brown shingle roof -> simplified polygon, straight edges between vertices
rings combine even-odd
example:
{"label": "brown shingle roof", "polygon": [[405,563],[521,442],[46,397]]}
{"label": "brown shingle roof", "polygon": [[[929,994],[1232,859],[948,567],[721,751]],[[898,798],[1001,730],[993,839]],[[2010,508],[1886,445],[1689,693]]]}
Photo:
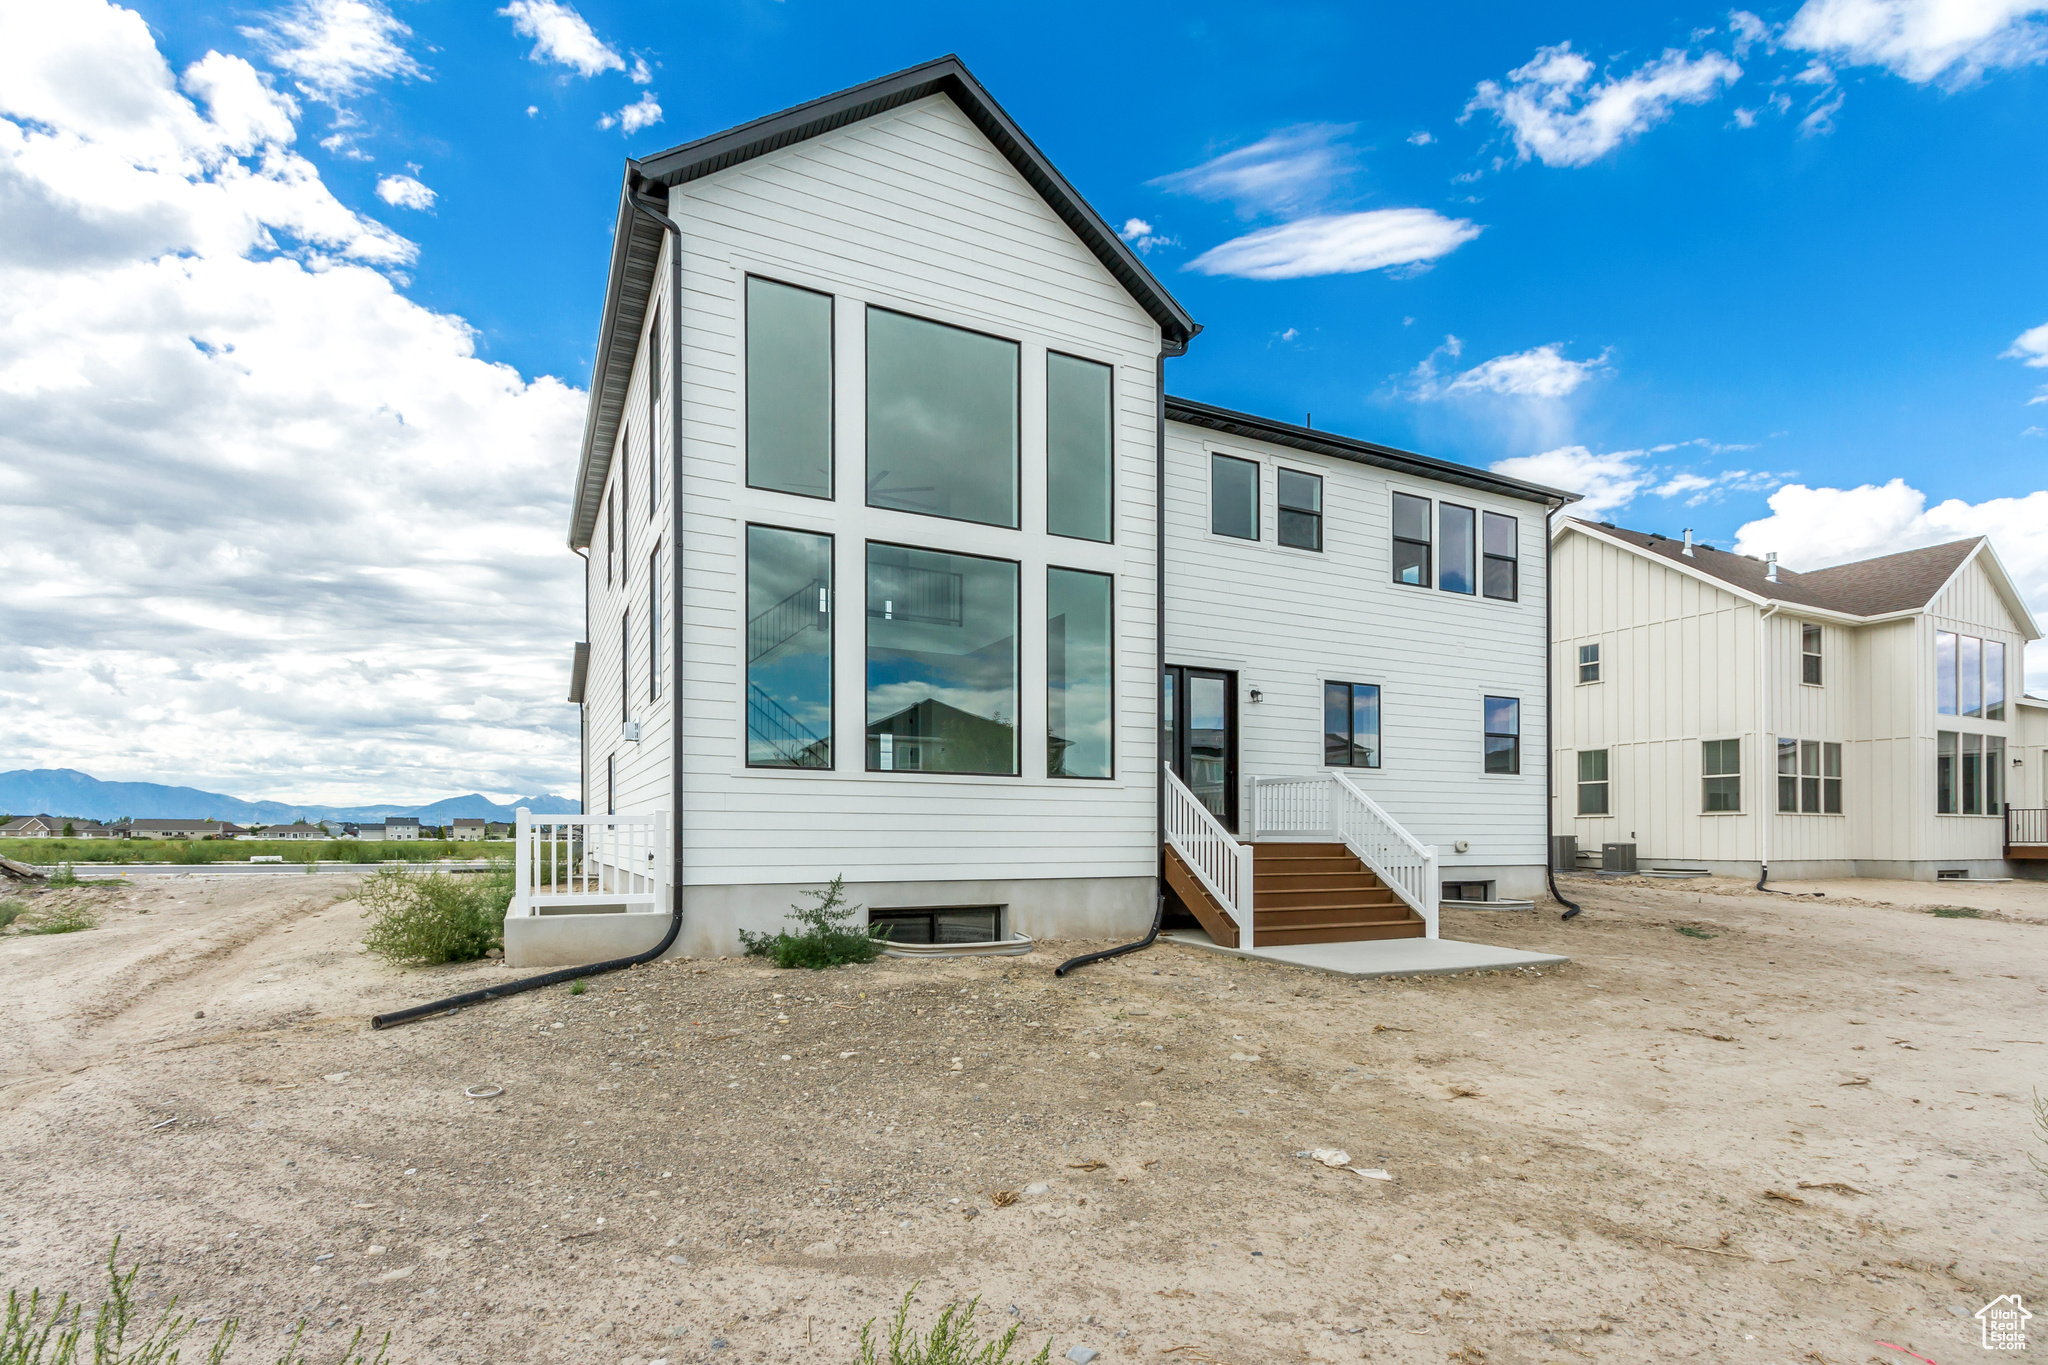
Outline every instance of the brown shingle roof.
{"label": "brown shingle roof", "polygon": [[1584,523],[1657,557],[1669,559],[1763,599],[1866,617],[1923,608],[1985,538],[1977,537],[1803,573],[1780,566],[1778,583],[1767,582],[1765,563],[1748,556],[1698,545],[1693,559],[1683,557],[1682,543],[1662,536],[1620,528],[1607,523]]}

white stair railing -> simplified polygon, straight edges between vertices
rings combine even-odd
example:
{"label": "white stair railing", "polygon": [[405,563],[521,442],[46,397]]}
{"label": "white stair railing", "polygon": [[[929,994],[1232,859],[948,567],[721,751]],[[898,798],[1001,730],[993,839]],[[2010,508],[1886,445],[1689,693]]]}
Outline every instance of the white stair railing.
{"label": "white stair railing", "polygon": [[1254,947],[1253,902],[1253,851],[1249,845],[1241,844],[1179,778],[1169,765],[1165,765],[1166,800],[1165,822],[1167,842],[1238,928],[1238,948],[1248,950]]}
{"label": "white stair railing", "polygon": [[1441,888],[1436,848],[1421,844],[1343,773],[1324,775],[1254,779],[1254,836],[1319,837],[1340,842],[1425,921],[1427,938],[1437,938]]}
{"label": "white stair railing", "polygon": [[630,815],[535,816],[522,807],[515,816],[515,890],[508,914],[529,915],[586,906],[619,906],[631,912],[656,907],[666,876],[663,832],[665,812]]}

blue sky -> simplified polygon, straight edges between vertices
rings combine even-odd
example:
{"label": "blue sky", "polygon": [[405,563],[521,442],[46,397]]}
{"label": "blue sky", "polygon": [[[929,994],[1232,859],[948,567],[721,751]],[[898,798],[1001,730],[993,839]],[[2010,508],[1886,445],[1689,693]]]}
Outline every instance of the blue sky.
{"label": "blue sky", "polygon": [[[0,347],[15,504],[48,512],[40,542],[0,553],[0,568],[41,581],[120,617],[118,648],[79,653],[49,612],[0,621],[0,698],[41,709],[0,734],[0,767],[61,758],[60,721],[102,777],[174,775],[310,799],[525,790],[573,781],[573,721],[552,696],[579,609],[561,531],[623,157],[652,152],[945,52],[957,53],[1208,329],[1168,374],[1175,392],[1582,488],[1599,516],[1781,555],[1796,569],[1987,532],[2039,606],[2048,608],[2048,373],[2046,5],[2020,0],[1820,0],[1756,9],[1596,6],[1086,7],[834,6],[770,0],[692,6],[348,0],[223,7],[58,0],[0,21],[0,192],[50,209],[0,221],[0,268],[47,300],[132,297],[138,279],[180,277],[67,380],[21,308]],[[371,478],[389,487],[456,488],[460,546],[422,557],[392,506],[358,494]],[[119,221],[69,176],[101,160],[170,208],[148,227]],[[180,420],[148,422],[147,464],[106,404],[115,395]],[[122,731],[144,682],[163,723],[147,744]],[[314,508],[310,535],[262,529],[295,496]],[[109,359],[174,353],[204,384]],[[260,380],[318,372],[315,394]],[[167,497],[190,517],[174,532],[156,515]]]}

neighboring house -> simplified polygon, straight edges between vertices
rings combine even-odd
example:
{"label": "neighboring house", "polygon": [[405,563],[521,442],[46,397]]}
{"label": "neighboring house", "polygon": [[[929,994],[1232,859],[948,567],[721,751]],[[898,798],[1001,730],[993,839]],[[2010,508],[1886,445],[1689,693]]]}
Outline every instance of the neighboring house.
{"label": "neighboring house", "polygon": [[57,837],[86,838],[116,838],[114,831],[94,821],[43,814],[17,818],[0,826],[0,838],[34,838]]}
{"label": "neighboring house", "polygon": [[387,817],[383,826],[381,837],[386,840],[399,841],[417,841],[420,837],[421,831],[419,819],[411,817]]}
{"label": "neighboring house", "polygon": [[207,820],[151,820],[137,819],[130,823],[129,838],[188,840],[221,837],[235,837],[247,832],[240,827],[227,822]]}
{"label": "neighboring house", "polygon": [[[2020,700],[2024,646],[2042,634],[1988,540],[1981,537],[1803,573],[1752,557],[1600,523],[1561,519],[1554,536],[1557,832],[1575,833],[1582,853],[1611,842],[1636,844],[1639,866],[1693,866],[1755,878],[1766,863],[1774,877],[1844,875],[1910,877],[2011,875],[2007,818],[2009,801],[2031,808],[2048,804],[2048,705]],[[2048,855],[2048,829],[2020,829],[2033,815],[2014,810],[2013,829]]]}
{"label": "neighboring house", "polygon": [[[876,921],[914,919],[923,934],[1139,935],[1153,919],[1163,860],[1180,900],[1229,942],[1248,903],[1262,943],[1433,933],[1438,876],[1462,893],[1534,894],[1545,874],[1545,518],[1572,496],[1425,456],[1165,396],[1162,360],[1182,353],[1199,327],[958,62],[949,57],[627,165],[568,539],[586,558],[587,647],[579,644],[570,700],[583,703],[585,811],[660,818],[654,850],[626,859],[637,915],[557,915],[516,902],[506,949],[515,964],[653,944],[678,903],[687,908],[676,953],[735,952],[738,930],[778,926],[801,893],[839,875]],[[1308,902],[1273,919],[1214,851],[1247,866],[1336,833],[1375,837],[1398,889]],[[1331,856],[1348,887],[1374,878],[1347,844]],[[610,858],[592,832],[584,864]]]}
{"label": "neighboring house", "polygon": [[252,832],[252,837],[270,840],[319,840],[327,837],[326,831],[319,825],[301,821],[288,824],[266,826]]}
{"label": "neighboring house", "polygon": [[514,828],[511,823],[501,822],[491,822],[487,824],[485,838],[492,840],[500,840],[512,838]]}
{"label": "neighboring house", "polygon": [[487,822],[481,819],[454,819],[451,825],[452,839],[459,841],[479,841],[485,839]]}
{"label": "neighboring house", "polygon": [[382,841],[386,836],[386,826],[382,824],[358,824],[352,827],[353,832],[351,836],[364,841]]}

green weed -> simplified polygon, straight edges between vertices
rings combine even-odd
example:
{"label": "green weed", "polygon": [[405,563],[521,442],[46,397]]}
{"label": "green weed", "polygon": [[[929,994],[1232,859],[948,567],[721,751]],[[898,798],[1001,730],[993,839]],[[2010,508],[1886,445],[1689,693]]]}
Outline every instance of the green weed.
{"label": "green weed", "polygon": [[51,874],[48,880],[50,887],[76,887],[81,884],[71,864],[67,862],[59,865],[55,872]]}
{"label": "green weed", "polygon": [[1980,910],[1975,908],[1954,906],[1935,906],[1929,908],[1929,913],[1935,917],[1946,918],[1979,918],[1981,914]]}
{"label": "green weed", "polygon": [[[922,1336],[907,1322],[916,1284],[904,1296],[889,1331],[886,1356],[879,1355],[872,1334],[874,1319],[862,1326],[858,1365],[1009,1365],[1012,1350],[1021,1328],[1013,1324],[999,1340],[984,1339],[974,1328],[973,1319],[979,1303],[978,1297],[963,1305],[949,1301],[930,1331]],[[1050,1338],[1037,1355],[1017,1365],[1050,1365]]]}
{"label": "green weed", "polygon": [[[43,911],[21,923],[19,932],[39,935],[71,933],[95,929],[98,922],[97,916],[83,905],[67,904]],[[0,1353],[0,1365],[8,1362],[8,1357]]]}
{"label": "green weed", "polygon": [[579,979],[572,982],[569,993],[572,995],[580,995],[585,993],[587,989],[585,982]]}
{"label": "green weed", "polygon": [[817,969],[874,961],[886,944],[870,929],[853,926],[853,916],[861,907],[847,904],[843,889],[843,877],[837,875],[825,889],[803,893],[817,902],[810,906],[791,906],[791,914],[801,931],[782,930],[773,935],[740,931],[741,944],[748,955],[768,957],[779,967]]}
{"label": "green weed", "polygon": [[[152,1326],[143,1331],[136,1321],[133,1286],[139,1267],[133,1266],[124,1274],[118,1270],[118,1236],[107,1258],[108,1291],[95,1309],[62,1293],[52,1301],[39,1290],[9,1290],[4,1321],[0,1321],[0,1365],[179,1365],[183,1340],[199,1325],[198,1319],[178,1314],[176,1297],[167,1302]],[[370,1357],[361,1352],[363,1332],[360,1328],[335,1365],[385,1365],[389,1334]],[[239,1319],[224,1320],[204,1357],[206,1365],[221,1365],[240,1328]],[[307,1325],[302,1321],[276,1365],[311,1365],[299,1346]],[[130,1343],[131,1334],[139,1331],[141,1338]]]}
{"label": "green weed", "polygon": [[514,888],[510,861],[500,861],[487,873],[457,877],[446,873],[426,873],[404,868],[387,868],[367,878],[356,896],[372,923],[363,941],[369,950],[395,962],[431,964],[473,960],[502,945],[504,917]]}
{"label": "green weed", "polygon": [[1695,939],[1706,940],[1714,939],[1716,935],[1700,927],[1691,925],[1679,925],[1674,927],[1678,933]]}
{"label": "green weed", "polygon": [[0,929],[4,929],[15,922],[26,910],[26,904],[20,900],[11,899],[0,902]]}

